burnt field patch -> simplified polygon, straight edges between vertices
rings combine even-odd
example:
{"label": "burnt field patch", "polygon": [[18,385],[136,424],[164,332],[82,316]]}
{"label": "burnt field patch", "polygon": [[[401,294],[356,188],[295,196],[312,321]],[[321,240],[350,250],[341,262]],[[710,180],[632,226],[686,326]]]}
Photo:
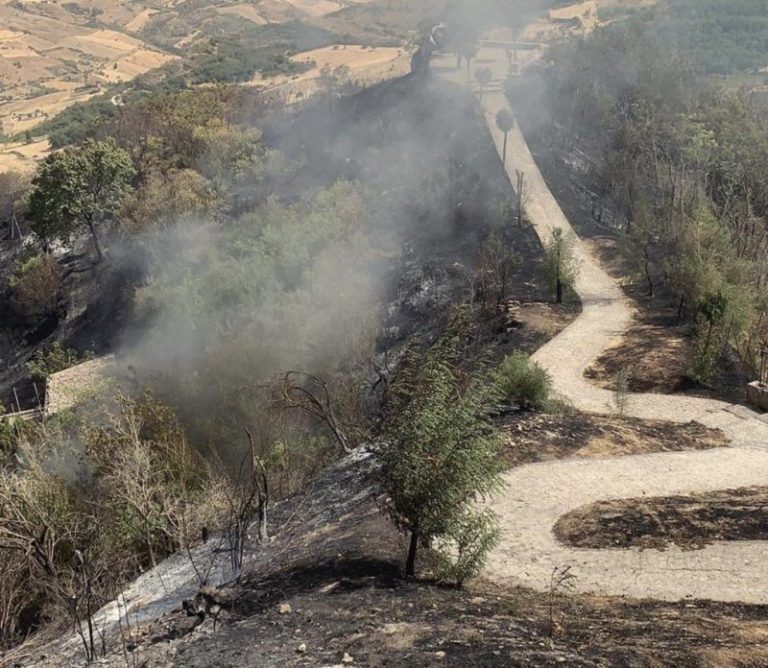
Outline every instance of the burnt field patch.
{"label": "burnt field patch", "polygon": [[625,417],[592,415],[574,412],[570,414],[555,415],[530,413],[517,416],[506,425],[506,438],[505,459],[512,466],[568,458],[600,458],[689,450],[702,450],[726,446],[728,442],[723,433],[718,430],[708,428],[694,422],[681,425],[662,421],[649,421]]}
{"label": "burnt field patch", "polygon": [[637,547],[649,549],[664,549],[672,544],[685,549],[699,549],[715,541],[768,540],[768,487],[728,490],[690,495],[640,499],[627,499],[598,502],[576,510],[562,517],[553,529],[561,542],[577,547],[590,548],[620,548]]}

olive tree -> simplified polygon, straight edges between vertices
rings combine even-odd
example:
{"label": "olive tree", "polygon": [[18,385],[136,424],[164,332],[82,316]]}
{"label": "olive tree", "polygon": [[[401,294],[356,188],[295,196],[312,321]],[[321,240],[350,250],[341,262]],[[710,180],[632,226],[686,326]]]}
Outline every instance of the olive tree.
{"label": "olive tree", "polygon": [[555,228],[550,241],[545,248],[545,258],[544,269],[547,282],[556,299],[556,303],[561,304],[563,303],[566,292],[573,291],[578,273],[578,266],[574,252],[572,236],[567,236],[561,228]]}
{"label": "olive tree", "polygon": [[418,546],[440,538],[449,541],[457,553],[454,560],[460,571],[454,575],[459,584],[468,576],[476,573],[496,538],[495,519],[492,514],[474,511],[475,503],[479,498],[500,488],[499,437],[488,416],[495,401],[495,386],[483,375],[467,376],[458,369],[451,345],[438,344],[423,357],[410,352],[398,380],[390,390],[400,401],[385,432],[387,443],[381,454],[383,484],[389,499],[387,509],[389,516],[400,529],[411,535],[406,565],[406,576],[414,576]]}
{"label": "olive tree", "polygon": [[99,262],[103,256],[98,231],[101,226],[112,218],[121,205],[129,189],[134,170],[129,154],[117,146],[113,139],[102,141],[88,141],[83,146],[68,148],[50,155],[43,161],[33,180],[28,202],[28,216],[36,233],[42,238],[68,240],[80,230],[87,230],[93,241]]}

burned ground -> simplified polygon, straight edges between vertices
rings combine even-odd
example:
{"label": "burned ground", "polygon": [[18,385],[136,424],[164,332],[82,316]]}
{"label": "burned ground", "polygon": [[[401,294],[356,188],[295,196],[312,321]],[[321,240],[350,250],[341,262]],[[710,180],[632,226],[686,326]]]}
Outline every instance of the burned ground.
{"label": "burned ground", "polygon": [[764,488],[749,488],[670,497],[658,497],[650,499],[627,499],[599,502],[572,512],[562,517],[555,527],[555,533],[561,542],[577,547],[594,548],[614,548],[637,547],[652,549],[663,549],[671,544],[686,549],[698,549],[714,541],[768,540],[768,490]]}
{"label": "burned ground", "polygon": [[[342,665],[415,667],[426,666],[683,666],[762,665],[768,658],[768,631],[765,607],[690,601],[675,603],[624,600],[599,596],[537,593],[518,588],[503,588],[480,579],[461,591],[430,580],[406,581],[400,575],[405,545],[378,509],[373,459],[359,457],[329,469],[308,490],[276,506],[271,522],[273,538],[267,547],[255,548],[254,559],[243,579],[211,592],[223,608],[216,618],[188,616],[178,599],[173,610],[124,630],[122,636],[110,636],[110,652],[101,665],[257,667]],[[62,665],[52,649],[27,646],[10,657],[20,666]],[[429,561],[421,565],[428,574]]]}
{"label": "burned ground", "polygon": [[577,412],[567,412],[561,415],[529,413],[520,414],[511,420],[505,427],[506,440],[505,459],[512,466],[572,457],[583,458],[597,458],[689,450],[701,450],[727,446],[728,442],[722,432],[704,427],[696,422],[679,425],[661,421],[649,421],[626,417],[589,415]]}

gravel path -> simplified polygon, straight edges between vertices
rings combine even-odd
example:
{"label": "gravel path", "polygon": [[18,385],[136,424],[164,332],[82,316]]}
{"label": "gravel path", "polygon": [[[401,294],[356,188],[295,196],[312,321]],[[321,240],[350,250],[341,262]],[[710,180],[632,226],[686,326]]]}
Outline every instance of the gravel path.
{"label": "gravel path", "polygon": [[672,546],[663,551],[631,549],[588,549],[567,547],[557,541],[551,529],[560,517],[574,509],[601,500],[675,495],[765,484],[768,479],[768,454],[765,450],[745,447],[634,456],[602,460],[564,460],[520,467],[506,475],[507,492],[491,503],[500,518],[502,541],[490,557],[487,570],[492,578],[507,584],[521,584],[544,590],[554,569],[570,565],[578,591],[675,601],[689,598],[756,603],[768,603],[768,567],[765,541],[716,542],[700,550],[688,551]]}
{"label": "gravel path", "polygon": [[[527,465],[507,473],[508,492],[490,503],[501,519],[502,541],[490,559],[488,571],[497,580],[545,589],[554,567],[572,566],[577,590],[672,600],[689,598],[768,603],[768,560],[764,560],[765,546],[763,542],[721,542],[696,551],[683,551],[673,546],[664,551],[631,549],[599,550],[571,548],[559,544],[551,530],[559,517],[583,505],[597,501],[647,496],[664,496],[768,484],[768,416],[761,416],[745,407],[714,400],[668,395],[632,394],[625,413],[641,419],[658,419],[681,423],[693,421],[722,430],[730,439],[733,447],[721,450],[653,454],[602,460],[566,460]],[[556,389],[580,410],[596,413],[611,413],[615,394],[588,382],[583,372],[628,329],[633,311],[630,301],[578,238],[543,179],[518,126],[509,134],[506,171],[514,185],[517,171],[525,172],[526,212],[542,242],[547,243],[556,227],[575,237],[575,252],[580,268],[576,287],[584,309],[574,323],[536,352],[535,359],[551,373]],[[506,56],[501,49],[481,49],[475,66],[491,67],[495,80],[482,96],[481,105],[500,155],[504,138],[494,122],[498,111],[509,106],[501,86],[506,70]],[[446,77],[461,82],[462,76],[451,69],[449,59],[435,63]]]}

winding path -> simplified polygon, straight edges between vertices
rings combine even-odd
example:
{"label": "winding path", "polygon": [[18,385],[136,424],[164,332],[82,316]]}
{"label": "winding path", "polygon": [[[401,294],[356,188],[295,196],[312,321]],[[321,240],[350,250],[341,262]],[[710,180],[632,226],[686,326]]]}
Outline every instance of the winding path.
{"label": "winding path", "polygon": [[[713,400],[671,395],[635,394],[629,398],[628,416],[682,423],[692,421],[723,430],[732,443],[730,448],[707,451],[650,454],[600,460],[565,460],[523,466],[507,473],[507,493],[491,502],[501,521],[502,541],[491,556],[488,571],[495,580],[545,589],[554,567],[572,566],[577,590],[671,600],[689,598],[768,603],[768,561],[764,557],[768,545],[760,541],[718,542],[698,551],[683,551],[673,546],[664,551],[628,549],[583,549],[564,546],[555,539],[552,529],[559,516],[594,501],[650,496],[662,496],[768,484],[768,416],[761,416],[743,406]],[[583,375],[588,366],[619,338],[629,326],[634,309],[615,279],[608,275],[579,239],[547,186],[518,126],[509,134],[506,170],[513,184],[517,170],[525,173],[527,196],[526,212],[543,244],[549,240],[555,227],[574,234],[576,256],[580,269],[576,287],[584,309],[575,322],[536,352],[535,359],[550,372],[557,390],[583,412],[610,413],[614,394],[588,382]],[[499,48],[482,48],[475,64],[492,69],[494,80],[481,97],[481,106],[500,155],[504,139],[495,122],[497,111],[508,107],[502,84],[507,68],[506,53]],[[435,64],[449,78],[462,81],[447,59]]]}

